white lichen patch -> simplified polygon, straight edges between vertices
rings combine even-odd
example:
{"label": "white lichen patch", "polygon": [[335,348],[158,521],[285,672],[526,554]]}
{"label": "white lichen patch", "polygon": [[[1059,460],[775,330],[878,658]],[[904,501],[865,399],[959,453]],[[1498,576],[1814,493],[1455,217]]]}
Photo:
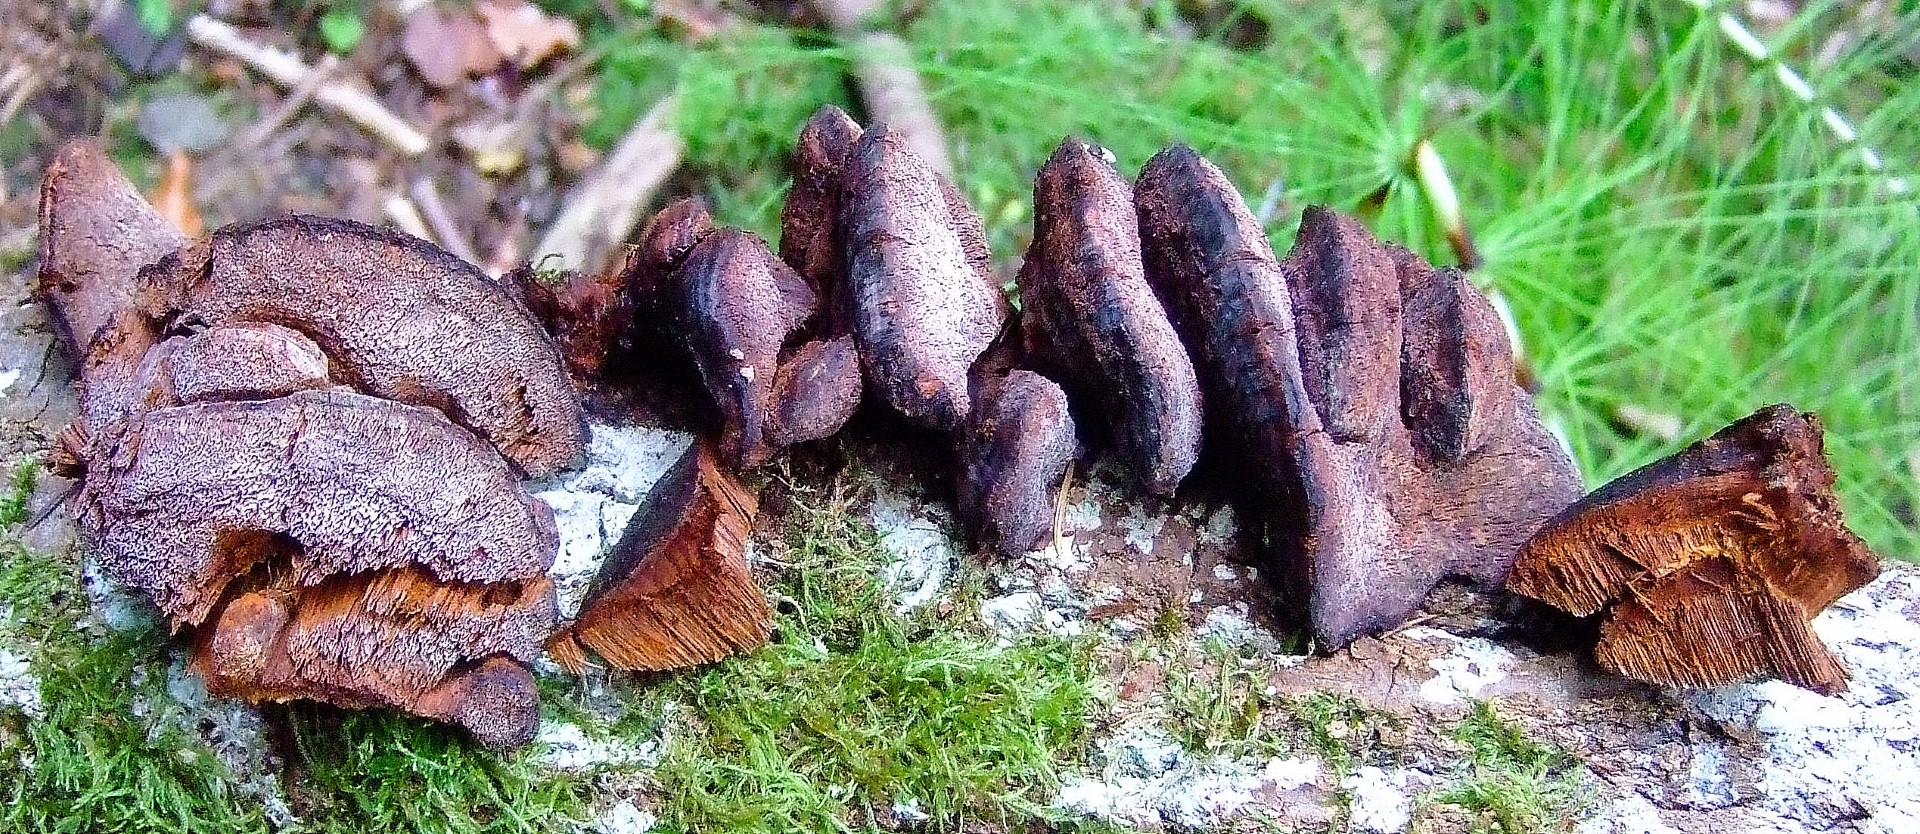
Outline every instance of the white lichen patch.
{"label": "white lichen patch", "polygon": [[1350,796],[1349,823],[1352,830],[1377,834],[1396,834],[1407,829],[1411,825],[1413,811],[1412,774],[1406,771],[1386,771],[1376,767],[1365,766],[1359,768],[1342,782],[1342,786]]}
{"label": "white lichen patch", "polygon": [[614,804],[596,817],[590,828],[594,834],[647,834],[659,823],[656,815],[637,806],[631,801],[623,800]]}
{"label": "white lichen patch", "polygon": [[1084,633],[1085,623],[1075,612],[1050,608],[1040,593],[1031,590],[1013,592],[986,600],[978,607],[981,622],[1005,640],[1024,633],[1039,632],[1067,636],[1077,636]]}
{"label": "white lichen patch", "polygon": [[1212,829],[1240,816],[1267,796],[1316,784],[1324,771],[1316,760],[1274,757],[1263,762],[1191,755],[1162,730],[1151,726],[1138,726],[1101,741],[1095,750],[1098,772],[1066,776],[1052,805],[1073,814],[1134,826],[1164,824],[1183,829]]}
{"label": "white lichen patch", "polygon": [[909,496],[882,486],[876,492],[869,509],[869,517],[889,558],[881,571],[881,579],[898,594],[897,612],[904,614],[929,603],[938,598],[962,551],[948,534],[944,511],[935,510]]}
{"label": "white lichen patch", "polygon": [[1625,796],[1607,805],[1594,815],[1583,821],[1574,829],[1575,834],[1679,834],[1678,830],[1663,821],[1656,807],[1641,795],[1630,792]]}
{"label": "white lichen patch", "polygon": [[33,672],[29,660],[7,648],[0,648],[0,705],[16,708],[29,718],[36,719],[43,718],[45,714],[39,679]]}
{"label": "white lichen patch", "polygon": [[19,379],[22,372],[18,369],[0,369],[0,394],[5,394]]}
{"label": "white lichen patch", "polygon": [[574,617],[609,548],[615,544],[654,484],[671,468],[692,442],[691,434],[641,426],[594,424],[582,465],[547,480],[529,485],[529,490],[552,509],[561,544],[550,573],[554,580],[562,617]]}
{"label": "white lichen patch", "polygon": [[1413,640],[1446,642],[1452,646],[1447,654],[1428,661],[1436,676],[1420,685],[1421,698],[1433,703],[1447,705],[1459,704],[1481,697],[1492,686],[1506,679],[1509,670],[1518,659],[1511,651],[1483,638],[1459,636],[1439,629],[1421,627],[1408,630],[1405,635]]}
{"label": "white lichen patch", "polygon": [[142,595],[125,587],[106,575],[95,560],[89,558],[83,563],[82,574],[83,589],[90,603],[89,610],[92,619],[107,628],[116,631],[129,631],[150,627],[158,622],[159,611]]}
{"label": "white lichen patch", "polygon": [[613,768],[642,768],[657,765],[664,747],[664,737],[635,742],[623,739],[591,735],[579,725],[564,721],[548,720],[543,723],[535,740],[540,762],[549,769],[574,772]]}
{"label": "white lichen patch", "polygon": [[1156,541],[1165,523],[1165,516],[1151,515],[1138,505],[1134,505],[1120,522],[1120,527],[1128,547],[1137,553],[1144,555],[1152,555]]}
{"label": "white lichen patch", "polygon": [[[1276,635],[1269,629],[1253,621],[1250,616],[1248,603],[1242,599],[1212,608],[1207,613],[1205,618],[1195,629],[1195,636],[1204,639],[1218,639],[1237,648],[1249,649],[1263,655],[1282,655],[1283,649]],[[1300,656],[1295,662],[1306,659]]]}
{"label": "white lichen patch", "polygon": [[[1920,610],[1920,568],[1888,563],[1880,579],[1847,596],[1814,620],[1813,627],[1853,675],[1847,691],[1828,698],[1779,682],[1739,685],[1698,692],[1688,697],[1693,706],[1734,731],[1736,737],[1759,737],[1762,747],[1759,810],[1776,817],[1783,829],[1907,831],[1920,816],[1920,624],[1913,613]],[[1726,796],[1716,777],[1715,759],[1709,754],[1704,762],[1697,754],[1693,762],[1700,778],[1690,780],[1692,792],[1709,801]]]}

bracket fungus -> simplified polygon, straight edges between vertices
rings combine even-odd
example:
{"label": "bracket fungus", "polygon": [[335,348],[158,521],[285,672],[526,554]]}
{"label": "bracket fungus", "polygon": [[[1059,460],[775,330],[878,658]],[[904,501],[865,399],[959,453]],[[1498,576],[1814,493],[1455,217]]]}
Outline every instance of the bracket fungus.
{"label": "bracket fungus", "polygon": [[1323,650],[1400,624],[1446,575],[1463,576],[1485,587],[1499,587],[1525,538],[1579,495],[1579,476],[1517,385],[1505,333],[1489,303],[1458,272],[1434,269],[1403,249],[1378,242],[1358,222],[1324,209],[1307,210],[1295,247],[1284,261],[1276,261],[1259,226],[1223,174],[1191,150],[1176,146],[1150,159],[1135,187],[1148,275],[1192,351],[1230,442],[1254,465],[1263,510],[1279,534],[1282,589],[1304,605],[1307,622]]}
{"label": "bracket fungus", "polygon": [[1029,350],[1058,373],[1081,408],[1105,416],[1115,444],[1151,493],[1170,496],[1199,458],[1203,406],[1194,368],[1161,303],[1147,282],[1131,186],[1114,167],[1108,152],[1071,137],[1063,142],[1041,169],[1035,184],[1035,235],[1018,277]]}
{"label": "bracket fungus", "polygon": [[107,575],[148,595],[173,628],[193,631],[196,667],[215,691],[257,700],[318,699],[348,706],[389,706],[460,724],[488,745],[509,746],[531,739],[539,713],[526,668],[557,616],[549,569],[558,543],[551,513],[524,490],[519,477],[564,466],[580,453],[585,423],[554,346],[527,310],[474,268],[423,242],[360,224],[294,215],[227,227],[191,243],[172,233],[98,148],[81,140],[62,149],[41,192],[47,229],[40,285],[82,363],[82,418],[61,444],[80,483],[69,500],[84,544]]}
{"label": "bracket fungus", "polygon": [[1514,567],[1508,588],[1582,617],[1605,613],[1595,656],[1602,666],[1625,676],[1662,685],[1703,687],[1771,677],[1826,695],[1846,689],[1847,672],[1810,629],[1809,620],[1845,594],[1866,584],[1880,572],[1877,559],[1845,525],[1833,487],[1835,475],[1824,456],[1821,426],[1814,416],[1778,404],[1765,408],[1674,454],[1611,482],[1558,515],[1526,545]]}
{"label": "bracket fungus", "polygon": [[865,131],[849,152],[844,167],[844,199],[839,220],[846,259],[847,289],[867,386],[908,419],[929,429],[958,429],[971,411],[967,380],[975,362],[999,334],[1009,307],[989,276],[985,233],[979,216],[963,202],[956,189],[910,149],[904,137],[879,124]]}
{"label": "bracket fungus", "polygon": [[722,417],[721,455],[735,468],[753,468],[768,462],[781,447],[834,434],[859,405],[859,379],[847,345],[839,340],[808,340],[819,314],[820,299],[792,267],[773,255],[761,238],[739,229],[714,227],[702,204],[685,199],[669,206],[644,229],[632,274],[641,315],[684,346]]}
{"label": "bracket fungus", "polygon": [[722,468],[710,444],[695,442],[659,480],[603,564],[577,618],[565,626],[548,644],[555,660],[577,673],[587,667],[590,652],[618,669],[647,671],[673,669],[715,661],[765,643],[771,633],[771,614],[745,559],[745,550],[758,505],[755,494]]}

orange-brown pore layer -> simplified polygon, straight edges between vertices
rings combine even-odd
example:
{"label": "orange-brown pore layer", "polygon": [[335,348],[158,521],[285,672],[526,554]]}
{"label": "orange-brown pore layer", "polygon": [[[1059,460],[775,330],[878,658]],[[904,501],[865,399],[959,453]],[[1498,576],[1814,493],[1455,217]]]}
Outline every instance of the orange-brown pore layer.
{"label": "orange-brown pore layer", "polygon": [[263,566],[231,586],[226,601],[210,623],[195,630],[191,666],[205,678],[210,692],[257,702],[314,699],[349,708],[385,706],[459,724],[489,746],[510,747],[530,741],[538,722],[537,693],[523,663],[532,659],[552,618],[553,590],[545,575],[525,581],[467,585],[443,583],[416,566],[331,578],[313,586],[298,585],[291,571]]}
{"label": "orange-brown pore layer", "polygon": [[1710,686],[1772,676],[1826,695],[1845,689],[1847,672],[1808,627],[1811,618],[1843,595],[1877,576],[1878,560],[1845,525],[1832,489],[1834,474],[1825,459],[1818,419],[1784,406],[1771,406],[1672,456],[1619,479],[1587,497],[1554,520],[1521,551],[1508,587],[1582,617],[1608,612],[1595,655],[1604,667],[1628,677],[1663,685]]}
{"label": "orange-brown pore layer", "polygon": [[675,669],[711,662],[763,645],[771,634],[771,614],[745,560],[745,548],[757,508],[757,496],[718,465],[715,451],[706,443],[697,443],[664,475],[609,556],[577,619],[560,631],[548,645],[555,660],[576,673],[586,667],[589,650],[617,669],[644,671]]}

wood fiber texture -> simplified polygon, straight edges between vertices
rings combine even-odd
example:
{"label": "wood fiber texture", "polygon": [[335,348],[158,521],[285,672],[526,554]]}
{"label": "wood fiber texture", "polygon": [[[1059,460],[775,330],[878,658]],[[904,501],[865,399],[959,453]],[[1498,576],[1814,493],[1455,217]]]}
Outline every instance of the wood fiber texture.
{"label": "wood fiber texture", "polygon": [[1782,404],[1766,408],[1681,451],[1609,483],[1558,515],[1521,551],[1508,587],[1579,616],[1605,615],[1596,655],[1602,666],[1631,678],[1671,686],[1709,686],[1772,677],[1827,695],[1845,689],[1847,673],[1812,631],[1808,622],[1843,595],[1871,581],[1879,572],[1878,560],[1844,524],[1817,419]]}

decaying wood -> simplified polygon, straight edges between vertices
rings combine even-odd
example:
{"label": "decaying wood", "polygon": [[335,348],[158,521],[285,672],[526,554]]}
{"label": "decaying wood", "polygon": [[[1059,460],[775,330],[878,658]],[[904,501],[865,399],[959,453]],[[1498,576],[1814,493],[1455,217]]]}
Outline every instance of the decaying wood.
{"label": "decaying wood", "polygon": [[1147,282],[1131,188],[1104,150],[1077,139],[1067,139],[1040,170],[1035,187],[1035,235],[1018,277],[1029,349],[1059,373],[1082,413],[1103,417],[1121,453],[1151,493],[1170,496],[1199,457],[1203,406],[1194,368],[1161,303]]}
{"label": "decaying wood", "polygon": [[1631,678],[1671,686],[1710,686],[1773,677],[1826,695],[1845,690],[1847,673],[1808,626],[1812,618],[1843,595],[1871,581],[1879,572],[1878,560],[1844,524],[1817,418],[1778,404],[1764,409],[1675,454],[1613,481],[1561,513],[1525,546],[1513,570],[1508,587],[1582,617],[1606,612],[1596,655],[1602,666]]}
{"label": "decaying wood", "polygon": [[78,143],[63,150],[42,188],[47,234],[40,287],[82,358],[82,419],[62,437],[63,471],[81,478],[68,503],[89,553],[108,576],[149,596],[173,628],[193,631],[196,667],[216,691],[258,700],[321,699],[348,706],[390,706],[457,723],[488,744],[507,746],[531,740],[539,710],[526,668],[557,616],[548,571],[558,546],[551,511],[524,491],[520,471],[547,472],[575,458],[584,440],[582,417],[552,344],[525,309],[466,264],[420,241],[351,223],[294,216],[224,228],[184,246],[94,147]]}
{"label": "decaying wood", "polygon": [[1504,330],[1487,300],[1454,271],[1433,269],[1408,251],[1375,240],[1358,222],[1323,209],[1308,209],[1295,247],[1284,262],[1275,262],[1263,233],[1223,175],[1191,150],[1176,146],[1150,160],[1135,189],[1149,276],[1196,359],[1228,442],[1254,464],[1269,518],[1279,531],[1281,588],[1301,603],[1318,644],[1328,650],[1401,623],[1444,576],[1455,575],[1497,588],[1528,535],[1579,495],[1579,477],[1516,383]]}
{"label": "decaying wood", "polygon": [[712,662],[765,644],[771,632],[771,613],[744,558],[757,505],[756,495],[721,467],[715,450],[709,444],[695,443],[657,483],[600,570],[576,620],[562,628],[549,644],[551,656],[577,673],[586,667],[591,653],[615,668],[630,670],[666,670]]}

